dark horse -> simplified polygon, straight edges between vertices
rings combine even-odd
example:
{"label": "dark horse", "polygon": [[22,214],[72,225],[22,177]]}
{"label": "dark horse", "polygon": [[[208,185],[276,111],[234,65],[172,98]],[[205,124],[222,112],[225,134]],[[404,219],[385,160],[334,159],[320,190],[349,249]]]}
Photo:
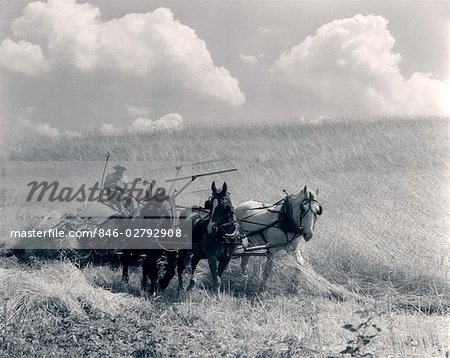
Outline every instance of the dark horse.
{"label": "dark horse", "polygon": [[[166,289],[175,272],[177,257],[177,252],[156,248],[147,248],[146,243],[141,245],[136,241],[149,239],[145,234],[142,237],[143,230],[152,229],[172,229],[174,221],[173,204],[167,196],[154,197],[154,198],[146,203],[140,210],[137,216],[128,221],[128,227],[131,231],[131,235],[137,232],[137,236],[128,241],[127,246],[134,249],[124,249],[121,259],[122,267],[122,280],[128,283],[128,268],[134,258],[138,258],[144,256],[142,267],[142,287],[145,291],[148,288],[149,295],[156,295],[158,291],[162,291]],[[164,255],[167,257],[166,270],[163,276],[159,281],[159,288],[158,283],[159,272],[158,265],[158,260]],[[157,246],[156,242],[152,242],[152,246]],[[148,286],[148,277],[150,277],[150,286]],[[138,245],[138,249],[134,248]]]}
{"label": "dark horse", "polygon": [[[197,212],[194,211],[190,216],[188,212],[181,213],[180,217],[186,217],[192,220],[192,246],[191,269],[191,277],[189,289],[193,288],[195,284],[195,270],[198,264],[201,259],[208,259],[209,266],[211,271],[214,291],[219,293],[221,282],[221,276],[228,264],[230,260],[236,244],[238,244],[239,236],[238,225],[235,216],[233,207],[227,189],[226,183],[223,184],[221,191],[218,192],[214,181],[212,184],[212,195],[205,204],[206,211],[202,214],[201,210]],[[185,250],[179,256],[178,265],[179,289],[183,288],[182,277],[186,260],[183,260],[183,256],[189,253]],[[185,223],[191,223],[190,220]]]}

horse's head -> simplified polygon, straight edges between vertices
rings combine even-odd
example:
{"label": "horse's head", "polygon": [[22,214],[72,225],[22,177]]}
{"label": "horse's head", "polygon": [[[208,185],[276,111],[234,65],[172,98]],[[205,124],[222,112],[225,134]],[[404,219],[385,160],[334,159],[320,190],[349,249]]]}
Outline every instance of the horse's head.
{"label": "horse's head", "polygon": [[298,226],[299,227],[303,227],[303,236],[305,241],[309,241],[313,237],[314,231],[314,227],[315,223],[318,218],[322,213],[322,207],[318,201],[318,195],[319,191],[317,188],[316,192],[310,191],[308,190],[306,184],[303,189],[298,193],[293,195],[292,200],[292,215]]}
{"label": "horse's head", "polygon": [[220,229],[225,234],[230,234],[236,231],[237,226],[234,214],[234,209],[231,202],[229,195],[227,191],[227,184],[224,182],[221,191],[218,191],[214,181],[211,188],[212,190],[212,194],[208,201],[208,208],[210,211],[210,218],[207,229],[209,235],[210,234]]}

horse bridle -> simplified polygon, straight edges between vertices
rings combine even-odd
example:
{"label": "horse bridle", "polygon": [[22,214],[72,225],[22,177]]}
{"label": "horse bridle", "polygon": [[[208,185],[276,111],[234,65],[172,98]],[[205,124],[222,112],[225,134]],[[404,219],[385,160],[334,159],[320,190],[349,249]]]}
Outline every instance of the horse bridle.
{"label": "horse bridle", "polygon": [[[236,237],[238,229],[233,213],[234,213],[234,209],[228,197],[223,197],[211,196],[208,201],[210,202],[216,199],[224,205],[224,210],[228,207],[230,208],[230,212],[232,217],[231,221],[217,223],[213,222],[214,227],[216,228],[216,233],[219,229],[223,231],[223,235],[224,235],[229,238],[233,238]],[[234,226],[234,232],[230,233],[225,232],[223,228],[228,226]],[[214,208],[211,204],[210,221],[210,222],[213,220]],[[222,219],[223,221],[223,216]]]}
{"label": "horse bridle", "polygon": [[[322,207],[320,203],[315,199],[311,197],[311,193],[308,198],[303,199],[300,205],[301,211],[300,209],[299,227],[303,228],[302,221],[310,211],[313,213],[314,217],[314,223],[316,222],[318,217],[322,214]],[[317,204],[319,208],[319,212],[315,212],[312,208],[312,206],[313,202]],[[305,205],[308,205],[307,209],[305,210]]]}

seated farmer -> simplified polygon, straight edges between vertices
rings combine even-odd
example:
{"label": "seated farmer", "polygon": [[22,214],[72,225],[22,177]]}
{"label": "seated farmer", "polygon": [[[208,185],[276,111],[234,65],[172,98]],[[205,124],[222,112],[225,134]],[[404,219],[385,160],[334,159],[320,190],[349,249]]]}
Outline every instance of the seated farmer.
{"label": "seated farmer", "polygon": [[119,161],[113,168],[116,172],[111,173],[106,176],[103,188],[108,190],[108,200],[119,209],[120,212],[124,211],[123,204],[122,202],[124,198],[122,197],[128,188],[127,182],[127,178],[124,173],[126,171],[126,167]]}

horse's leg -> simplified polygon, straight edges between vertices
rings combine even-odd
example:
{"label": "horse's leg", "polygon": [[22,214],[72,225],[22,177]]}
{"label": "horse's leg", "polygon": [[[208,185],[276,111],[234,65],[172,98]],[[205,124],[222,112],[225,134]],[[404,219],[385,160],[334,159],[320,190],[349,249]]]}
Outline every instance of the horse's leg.
{"label": "horse's leg", "polygon": [[295,247],[295,254],[296,262],[301,266],[303,266],[305,263],[304,259],[301,252],[303,239],[301,237],[297,237],[291,244],[292,245]]}
{"label": "horse's leg", "polygon": [[247,289],[248,278],[247,271],[247,267],[250,257],[248,256],[242,256],[241,259],[240,265],[241,269],[241,273],[244,279],[244,291],[248,290]]}
{"label": "horse's leg", "polygon": [[212,277],[213,285],[213,290],[218,294],[220,293],[220,289],[221,281],[220,277],[218,277],[217,264],[217,259],[215,255],[209,255],[208,258],[208,262],[210,269]]}
{"label": "horse's leg", "polygon": [[243,256],[242,255],[240,264],[241,270],[241,274],[245,277],[247,277],[247,267],[249,260],[250,257],[248,256]]}
{"label": "horse's leg", "polygon": [[270,275],[272,274],[273,270],[273,259],[272,261],[273,254],[270,252],[267,253],[267,258],[264,267],[263,272],[263,276],[262,281],[260,286],[260,290],[261,292],[264,288],[265,289],[267,281]]}
{"label": "horse's leg", "polygon": [[228,265],[231,259],[231,257],[227,255],[224,255],[219,261],[219,263],[217,271],[219,277],[223,276],[222,275],[222,274]]}
{"label": "horse's leg", "polygon": [[194,287],[196,283],[195,274],[195,270],[198,264],[201,259],[201,257],[195,254],[194,254],[191,259],[191,276],[190,283],[188,289],[189,290],[193,288]]}
{"label": "horse's leg", "polygon": [[149,252],[147,252],[146,255],[143,260],[142,265],[142,273],[141,288],[145,290],[148,288],[149,267],[150,263]]}
{"label": "horse's leg", "polygon": [[224,271],[228,265],[231,259],[231,256],[226,254],[219,259],[219,262],[217,270],[218,280],[220,280],[220,285],[221,283],[222,275]]}
{"label": "horse's leg", "polygon": [[130,258],[128,252],[124,251],[121,257],[122,271],[122,282],[127,283],[129,282],[129,264]]}
{"label": "horse's leg", "polygon": [[189,256],[190,251],[188,250],[179,250],[178,253],[177,260],[177,264],[178,284],[178,293],[182,292],[184,288],[183,279],[183,274],[184,270],[185,270],[187,257]]}
{"label": "horse's leg", "polygon": [[167,256],[168,262],[166,268],[165,274],[164,274],[159,283],[159,287],[161,291],[163,291],[167,288],[169,284],[171,279],[173,278],[175,274],[175,270],[177,262],[177,251],[167,252]]}
{"label": "horse's leg", "polygon": [[149,262],[148,267],[148,271],[150,278],[150,283],[149,294],[152,295],[156,295],[157,293],[158,268],[157,264],[158,254],[154,251],[156,250],[150,250],[150,252],[148,255]]}

